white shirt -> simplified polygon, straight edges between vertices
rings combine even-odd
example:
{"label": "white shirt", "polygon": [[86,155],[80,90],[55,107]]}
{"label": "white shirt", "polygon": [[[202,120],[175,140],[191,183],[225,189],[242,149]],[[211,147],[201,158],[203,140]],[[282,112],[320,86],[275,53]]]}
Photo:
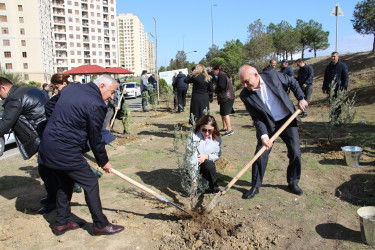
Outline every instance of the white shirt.
{"label": "white shirt", "polygon": [[[272,91],[263,80],[259,75],[260,81],[260,88],[252,90],[256,92],[256,93],[260,98],[264,104],[266,106],[267,106],[273,117],[275,121],[277,121],[281,120],[291,113],[290,112],[285,105]],[[267,136],[268,138],[268,135],[262,135],[261,138],[262,139]]]}

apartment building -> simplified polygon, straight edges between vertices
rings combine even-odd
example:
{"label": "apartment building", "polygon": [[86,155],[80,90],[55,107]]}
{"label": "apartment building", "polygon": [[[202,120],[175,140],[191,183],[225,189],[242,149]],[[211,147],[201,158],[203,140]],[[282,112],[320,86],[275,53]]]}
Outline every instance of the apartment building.
{"label": "apartment building", "polygon": [[56,72],[61,72],[83,65],[95,64],[104,67],[118,67],[117,54],[117,41],[116,18],[116,0],[52,0],[52,18],[54,42],[54,49]]}
{"label": "apartment building", "polygon": [[126,13],[124,14],[120,14],[117,18],[118,40],[118,53],[119,65],[131,71],[135,72],[136,75],[141,75],[142,70],[146,70],[150,72],[155,72],[154,61],[154,47],[153,42],[148,42],[148,34],[144,32],[144,27],[139,17],[130,13]]}
{"label": "apartment building", "polygon": [[53,50],[53,41],[51,25],[51,4],[50,0],[0,0],[0,26],[1,30],[0,37],[0,66],[4,71],[20,73],[25,81],[49,82],[50,77],[54,73]]}

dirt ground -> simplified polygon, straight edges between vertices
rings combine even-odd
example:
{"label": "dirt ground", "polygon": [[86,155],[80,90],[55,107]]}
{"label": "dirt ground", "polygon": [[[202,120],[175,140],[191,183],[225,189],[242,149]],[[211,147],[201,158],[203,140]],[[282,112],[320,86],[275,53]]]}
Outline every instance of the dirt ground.
{"label": "dirt ground", "polygon": [[[286,147],[278,140],[273,148],[262,187],[259,194],[252,200],[241,199],[243,192],[249,189],[251,175],[248,171],[220,200],[210,214],[202,211],[210,202],[215,195],[207,194],[194,200],[193,207],[190,199],[181,195],[180,177],[176,174],[177,160],[173,142],[175,124],[183,124],[184,131],[188,131],[188,112],[177,114],[170,111],[165,102],[161,102],[156,111],[145,113],[138,110],[131,113],[131,130],[129,135],[121,134],[122,126],[120,121],[116,120],[114,135],[118,138],[107,148],[113,168],[143,184],[191,212],[192,216],[187,215],[169,204],[161,202],[113,174],[104,174],[99,181],[103,209],[111,223],[125,225],[125,230],[115,236],[91,236],[92,221],[82,193],[74,193],[72,201],[72,220],[83,223],[82,228],[57,237],[52,233],[55,211],[43,216],[35,213],[41,206],[39,200],[45,196],[45,191],[38,173],[36,158],[26,161],[16,156],[0,162],[0,249],[177,249],[368,249],[372,248],[362,243],[357,208],[368,205],[375,206],[375,115],[368,115],[375,109],[374,92],[362,91],[363,85],[353,83],[352,90],[356,89],[360,102],[356,107],[358,111],[354,124],[338,128],[335,141],[329,144],[325,141],[324,113],[327,107],[326,98],[320,93],[321,75],[317,74],[314,90],[314,98],[307,117],[299,124],[303,165],[300,186],[305,193],[300,197],[287,191],[286,175],[287,159]],[[241,102],[237,97],[234,106],[236,113],[230,116],[235,134],[223,138],[221,159],[217,167],[220,181],[219,186],[223,189],[239,171],[251,160],[256,146],[255,129]],[[340,146],[354,144],[364,148],[359,168],[347,167]],[[218,106],[215,101],[211,106],[211,112],[219,121]],[[366,75],[363,79],[370,79],[367,73],[357,71],[351,73],[352,78]],[[310,63],[319,70],[319,62],[315,60]],[[373,83],[367,83],[366,89],[373,88]],[[323,57],[324,65],[329,62]],[[366,124],[358,123],[365,120]]]}

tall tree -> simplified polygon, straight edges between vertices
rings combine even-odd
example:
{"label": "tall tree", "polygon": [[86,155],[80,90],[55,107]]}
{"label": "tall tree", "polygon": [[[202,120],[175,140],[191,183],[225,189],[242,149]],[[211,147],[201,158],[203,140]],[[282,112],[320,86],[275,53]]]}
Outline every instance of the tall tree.
{"label": "tall tree", "polygon": [[269,58],[271,57],[271,53],[273,53],[274,49],[272,42],[272,38],[271,35],[266,33],[266,26],[262,24],[261,20],[259,19],[248,26],[248,31],[249,35],[248,36],[249,40],[244,46],[244,54],[251,65],[255,67],[259,70],[263,69],[268,63]]}
{"label": "tall tree", "polygon": [[214,58],[219,56],[220,51],[218,46],[217,45],[213,45],[213,46],[209,48],[209,50],[206,55],[206,60],[209,65],[211,65],[211,60]]}
{"label": "tall tree", "polygon": [[354,29],[360,34],[373,34],[374,37],[372,53],[375,53],[375,1],[373,0],[364,0],[364,1],[357,3],[354,10],[353,15],[354,19],[351,20]]}
{"label": "tall tree", "polygon": [[237,74],[238,69],[245,63],[246,63],[246,59],[244,56],[243,49],[244,51],[244,46],[241,41],[237,39],[238,40],[227,41],[224,46],[225,47],[221,50],[220,57],[224,58],[224,62],[222,65],[229,74],[234,78]]}
{"label": "tall tree", "polygon": [[300,50],[299,32],[291,25],[287,21],[283,21],[276,25],[272,23],[267,27],[267,31],[272,37],[273,45],[276,51],[277,56],[283,55],[286,60],[290,54],[292,58],[293,54]]}
{"label": "tall tree", "polygon": [[[304,52],[306,48],[307,50],[309,31],[309,24],[300,19],[297,19],[296,28],[296,29],[299,34],[300,43],[301,49],[301,58],[304,59]],[[314,20],[310,20],[311,23]]]}

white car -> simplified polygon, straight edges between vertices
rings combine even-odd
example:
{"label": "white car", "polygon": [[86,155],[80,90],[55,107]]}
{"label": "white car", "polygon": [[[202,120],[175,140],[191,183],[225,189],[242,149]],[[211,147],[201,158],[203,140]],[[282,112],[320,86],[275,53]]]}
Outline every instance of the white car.
{"label": "white car", "polygon": [[126,98],[138,98],[136,97],[141,96],[140,84],[136,82],[131,82],[127,83],[123,83],[122,86],[125,87],[126,92],[125,97]]}
{"label": "white car", "polygon": [[1,138],[0,139],[0,155],[1,157],[5,149],[5,145],[11,144],[16,142],[15,141],[14,134],[12,133],[8,134],[6,134]]}

